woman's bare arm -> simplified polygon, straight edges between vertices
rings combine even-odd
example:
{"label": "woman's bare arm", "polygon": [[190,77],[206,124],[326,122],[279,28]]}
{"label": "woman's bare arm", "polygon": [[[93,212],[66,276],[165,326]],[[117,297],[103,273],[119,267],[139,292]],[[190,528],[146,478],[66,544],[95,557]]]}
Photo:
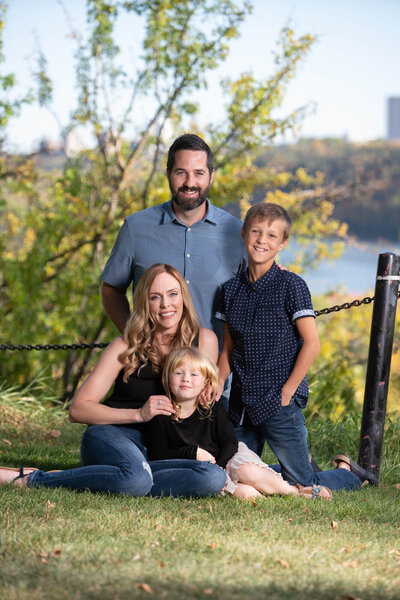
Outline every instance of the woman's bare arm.
{"label": "woman's bare arm", "polygon": [[[106,406],[100,403],[112,386],[122,367],[118,357],[126,349],[126,345],[122,338],[118,337],[112,341],[102,354],[94,369],[78,390],[72,401],[69,412],[70,421],[88,424],[120,424],[139,423],[147,421],[157,414],[171,414],[174,410],[169,400],[164,396],[151,396],[141,409],[122,409]],[[162,403],[157,402],[162,398]]]}

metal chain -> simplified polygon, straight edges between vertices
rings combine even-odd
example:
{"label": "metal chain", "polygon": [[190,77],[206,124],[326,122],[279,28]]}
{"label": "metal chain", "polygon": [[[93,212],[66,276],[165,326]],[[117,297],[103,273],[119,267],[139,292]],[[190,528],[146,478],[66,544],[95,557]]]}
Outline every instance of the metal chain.
{"label": "metal chain", "polygon": [[344,309],[349,309],[356,306],[360,306],[363,304],[369,304],[374,301],[374,296],[372,297],[366,297],[360,300],[358,299],[351,302],[347,302],[341,305],[336,305],[329,308],[325,308],[315,312],[315,316],[325,315],[334,312],[338,312]]}
{"label": "metal chain", "polygon": [[18,345],[0,344],[0,350],[29,350],[27,351],[36,350],[67,350],[101,348],[105,348],[110,342],[104,342],[102,343],[86,343],[64,344],[47,344],[43,345],[39,344],[35,345]]}
{"label": "metal chain", "polygon": [[[315,316],[325,315],[334,312],[338,312],[344,309],[349,309],[356,306],[357,308],[363,304],[369,304],[373,302],[375,298],[375,296],[372,297],[365,297],[361,300],[357,299],[351,302],[347,302],[341,305],[336,305],[329,308],[325,308],[315,312]],[[400,299],[400,290],[397,295],[397,299]]]}
{"label": "metal chain", "polygon": [[[18,350],[20,351],[25,350],[31,351],[32,350],[69,350],[84,349],[105,348],[110,342],[104,342],[102,343],[89,343],[61,344],[47,344],[43,345],[39,344],[35,345],[18,345],[0,344],[0,351],[11,350],[11,351]],[[315,317],[328,314],[334,312],[338,312],[345,309],[349,309],[353,307],[358,307],[364,304],[369,304],[373,302],[375,297],[365,297],[362,299],[357,299],[351,302],[347,302],[341,305],[336,305],[329,308],[325,308],[317,311],[315,311]],[[398,300],[400,297],[400,290],[398,293]]]}

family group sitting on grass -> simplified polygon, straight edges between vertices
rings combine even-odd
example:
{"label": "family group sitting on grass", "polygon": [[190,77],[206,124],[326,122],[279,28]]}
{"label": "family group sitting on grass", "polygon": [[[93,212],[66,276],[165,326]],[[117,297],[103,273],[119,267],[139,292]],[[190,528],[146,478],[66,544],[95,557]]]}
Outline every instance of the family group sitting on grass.
{"label": "family group sitting on grass", "polygon": [[[247,255],[247,269],[243,260],[243,244],[238,236],[238,221],[206,200],[214,175],[211,150],[199,137],[189,134],[177,139],[169,150],[167,169],[172,201],[127,217],[102,276],[104,308],[123,333],[110,343],[70,404],[70,421],[88,424],[82,440],[81,457],[83,466],[70,470],[46,472],[32,468],[0,468],[0,482],[31,487],[57,487],[144,496],[171,496],[180,497],[228,494],[244,499],[263,495],[290,494],[313,498],[332,499],[332,490],[359,488],[364,481],[378,483],[375,477],[343,454],[336,455],[333,470],[321,471],[309,455],[304,414],[308,396],[307,373],[320,348],[309,289],[300,277],[275,265],[275,255],[287,245],[291,221],[283,206],[261,202],[249,209],[240,232]],[[269,467],[260,459],[266,440],[280,463]],[[218,353],[218,337],[212,329],[199,326],[217,322],[223,323],[222,352]],[[132,279],[135,285],[132,311],[128,319],[126,289]],[[152,260],[160,243],[167,259],[179,268]],[[232,373],[228,414],[223,405],[224,386]],[[140,253],[156,264],[146,265]],[[150,239],[153,234],[152,222],[158,239]],[[141,276],[136,284],[137,270]]]}

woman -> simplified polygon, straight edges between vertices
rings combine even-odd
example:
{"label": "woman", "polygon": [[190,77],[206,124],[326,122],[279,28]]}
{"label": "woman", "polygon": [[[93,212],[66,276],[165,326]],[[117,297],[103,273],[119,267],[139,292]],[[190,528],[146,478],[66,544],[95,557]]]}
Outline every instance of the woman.
{"label": "woman", "polygon": [[[172,403],[165,397],[161,382],[161,370],[165,358],[171,350],[183,346],[197,345],[215,363],[218,353],[217,338],[211,330],[200,328],[187,285],[178,271],[169,265],[156,264],[145,271],[134,293],[132,313],[123,336],[113,340],[103,353],[93,371],[79,389],[71,404],[69,415],[71,421],[88,424],[82,440],[81,453],[83,467],[64,471],[54,472],[26,469],[15,479],[15,471],[4,467],[0,472],[0,481],[32,487],[60,487],[143,496],[147,495],[202,496],[219,493],[225,485],[225,471],[212,463],[196,460],[173,460],[148,462],[144,438],[144,424],[157,415],[169,415],[175,412]],[[113,392],[105,402],[101,402],[115,381]]]}

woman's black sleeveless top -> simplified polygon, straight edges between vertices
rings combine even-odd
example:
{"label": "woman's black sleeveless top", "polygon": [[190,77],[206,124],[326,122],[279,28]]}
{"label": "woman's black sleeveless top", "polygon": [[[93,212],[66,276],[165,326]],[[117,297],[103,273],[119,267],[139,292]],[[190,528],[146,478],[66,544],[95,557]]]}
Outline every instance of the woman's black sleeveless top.
{"label": "woman's black sleeveless top", "polygon": [[[115,381],[113,390],[111,394],[102,404],[115,408],[132,409],[141,408],[150,396],[155,395],[164,395],[165,391],[161,383],[161,375],[152,373],[152,365],[149,360],[144,367],[140,368],[142,363],[139,366],[129,377],[125,383],[123,380],[124,370],[122,369]],[[198,347],[198,336],[197,334],[192,343],[192,347]]]}
{"label": "woman's black sleeveless top", "polygon": [[122,369],[115,381],[113,390],[111,396],[103,402],[103,404],[114,408],[125,408],[123,409],[141,408],[151,395],[164,395],[165,393],[161,383],[161,378],[159,374],[154,374],[152,370],[152,365],[149,360],[146,365],[140,369],[140,366],[131,374],[126,382],[123,381],[124,370]]}

